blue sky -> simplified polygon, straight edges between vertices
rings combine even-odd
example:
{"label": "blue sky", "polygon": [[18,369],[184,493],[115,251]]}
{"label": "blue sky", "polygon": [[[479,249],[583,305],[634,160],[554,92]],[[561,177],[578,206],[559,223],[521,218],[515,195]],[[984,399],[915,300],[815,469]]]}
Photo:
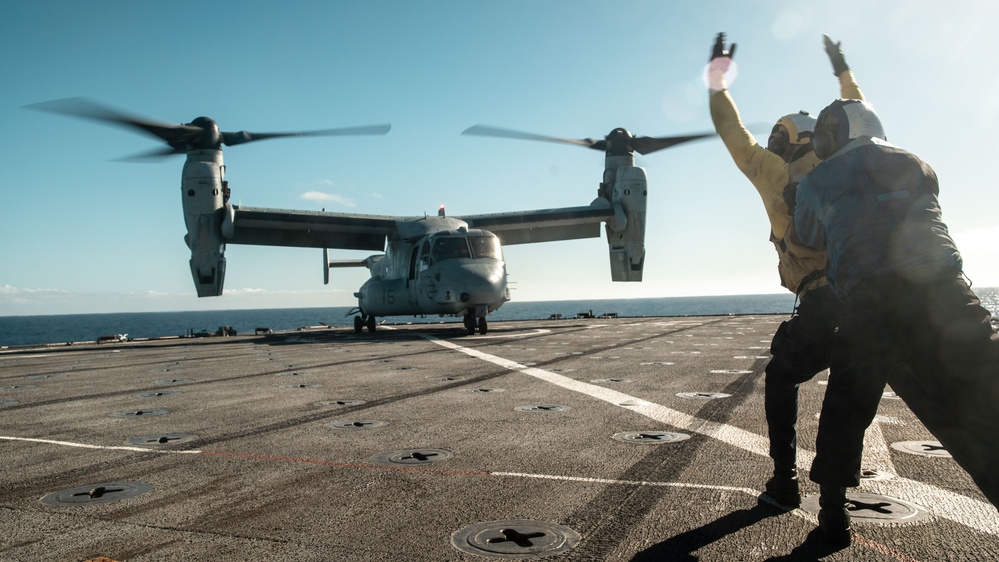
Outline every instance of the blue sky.
{"label": "blue sky", "polygon": [[[823,32],[840,41],[864,93],[879,111],[890,141],[915,152],[938,171],[945,219],[966,259],[966,271],[977,287],[999,286],[999,192],[992,167],[997,158],[994,130],[999,123],[999,56],[994,41],[999,5],[991,1],[730,1],[708,2],[549,0],[306,2],[35,1],[0,4],[0,155],[0,315],[356,305],[352,294],[368,275],[365,269],[335,269],[324,287],[319,250],[229,246],[225,296],[198,300],[190,276],[180,201],[181,156],[152,165],[114,161],[159,146],[152,139],[125,130],[22,108],[30,104],[79,95],[158,120],[179,123],[207,114],[224,130],[287,131],[392,123],[388,136],[275,140],[225,149],[227,174],[234,200],[248,206],[398,215],[433,213],[443,203],[451,216],[588,204],[594,198],[604,165],[601,153],[575,146],[463,136],[460,131],[479,123],[559,137],[600,137],[619,126],[639,135],[662,136],[712,130],[702,73],[717,31],[737,43],[738,77],[730,88],[746,123],[761,123],[760,139],[777,117],[803,108],[816,114],[839,93],[822,45]],[[706,140],[637,158],[651,181],[644,283],[611,283],[606,243],[599,239],[506,247],[505,254],[516,301],[781,293],[763,205],[718,140]],[[366,253],[339,251],[334,258],[366,257]]]}

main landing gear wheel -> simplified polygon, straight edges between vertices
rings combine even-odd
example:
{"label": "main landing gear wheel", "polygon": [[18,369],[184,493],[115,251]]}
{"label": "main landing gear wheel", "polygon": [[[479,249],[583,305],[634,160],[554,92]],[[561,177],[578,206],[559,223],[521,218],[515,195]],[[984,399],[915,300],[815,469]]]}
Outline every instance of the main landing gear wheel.
{"label": "main landing gear wheel", "polygon": [[469,313],[464,316],[464,325],[469,335],[474,335],[476,328],[476,319],[474,314]]}
{"label": "main landing gear wheel", "polygon": [[361,333],[364,325],[362,318],[359,316],[355,316],[354,319],[354,329],[355,333]]}
{"label": "main landing gear wheel", "polygon": [[486,317],[482,317],[478,318],[478,329],[480,334],[482,335],[486,334],[488,329]]}
{"label": "main landing gear wheel", "polygon": [[368,315],[366,321],[366,325],[369,332],[371,333],[375,332],[376,328],[375,317],[372,315]]}

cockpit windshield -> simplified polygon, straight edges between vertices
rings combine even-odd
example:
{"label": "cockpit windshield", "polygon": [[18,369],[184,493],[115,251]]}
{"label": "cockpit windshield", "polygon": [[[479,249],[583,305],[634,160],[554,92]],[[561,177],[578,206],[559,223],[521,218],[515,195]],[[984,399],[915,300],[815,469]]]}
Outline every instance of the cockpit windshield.
{"label": "cockpit windshield", "polygon": [[462,258],[467,258],[471,257],[470,251],[465,237],[438,237],[435,241],[433,246],[432,253],[433,261],[438,262],[449,259]]}
{"label": "cockpit windshield", "polygon": [[501,246],[497,237],[491,235],[487,236],[439,236],[434,240],[430,255],[434,263],[445,260],[459,258],[494,259],[502,259]]}

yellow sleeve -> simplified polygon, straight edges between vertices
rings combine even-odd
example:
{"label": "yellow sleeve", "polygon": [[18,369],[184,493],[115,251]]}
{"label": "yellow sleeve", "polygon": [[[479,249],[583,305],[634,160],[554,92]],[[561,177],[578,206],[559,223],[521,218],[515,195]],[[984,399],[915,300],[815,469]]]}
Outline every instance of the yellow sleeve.
{"label": "yellow sleeve", "polygon": [[865,99],[857,83],[852,71],[848,70],[838,76],[840,83],[840,97],[843,99],[854,99],[865,100]]}
{"label": "yellow sleeve", "polygon": [[725,90],[710,93],[708,105],[711,111],[711,119],[715,126],[715,131],[725,145],[739,169],[767,199],[763,191],[769,191],[768,186],[779,183],[782,190],[786,184],[788,175],[787,165],[781,158],[757,143],[755,138],[743,124],[731,95]]}
{"label": "yellow sleeve", "polygon": [[709,107],[715,129],[741,172],[749,179],[761,196],[774,232],[783,233],[787,226],[787,206],[783,199],[783,190],[789,180],[788,165],[779,157],[758,144],[754,137],[743,124],[735,104],[727,90],[722,90],[709,93]]}

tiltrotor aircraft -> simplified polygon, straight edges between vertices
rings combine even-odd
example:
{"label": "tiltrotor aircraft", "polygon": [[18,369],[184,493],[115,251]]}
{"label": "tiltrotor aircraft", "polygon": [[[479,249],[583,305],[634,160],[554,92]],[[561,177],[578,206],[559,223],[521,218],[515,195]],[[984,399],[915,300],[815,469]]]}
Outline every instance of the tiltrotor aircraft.
{"label": "tiltrotor aircraft", "polygon": [[[221,132],[213,120],[202,116],[188,124],[176,125],[137,118],[85,99],[75,98],[39,104],[28,107],[123,125],[155,136],[166,142],[169,147],[140,155],[141,159],[186,153],[181,185],[182,200],[187,229],[186,242],[191,252],[190,269],[199,297],[220,296],[223,291],[226,244],[323,248],[324,282],[328,284],[330,267],[368,267],[371,276],[354,295],[358,300],[354,322],[355,331],[376,331],[376,317],[432,314],[462,316],[468,333],[487,333],[487,315],[510,300],[502,243],[508,245],[599,237],[601,223],[605,224],[612,281],[635,282],[642,280],[648,187],[645,169],[635,166],[634,153],[647,154],[679,144],[715,135],[708,133],[662,138],[636,137],[623,128],[614,129],[602,140],[556,138],[479,125],[467,129],[463,134],[568,143],[605,152],[605,171],[595,199],[587,206],[449,217],[442,207],[437,216],[388,216],[245,207],[231,203],[221,147],[264,139],[299,136],[387,134],[391,126],[381,125],[291,133]],[[382,251],[363,260],[329,260],[328,249]]]}

